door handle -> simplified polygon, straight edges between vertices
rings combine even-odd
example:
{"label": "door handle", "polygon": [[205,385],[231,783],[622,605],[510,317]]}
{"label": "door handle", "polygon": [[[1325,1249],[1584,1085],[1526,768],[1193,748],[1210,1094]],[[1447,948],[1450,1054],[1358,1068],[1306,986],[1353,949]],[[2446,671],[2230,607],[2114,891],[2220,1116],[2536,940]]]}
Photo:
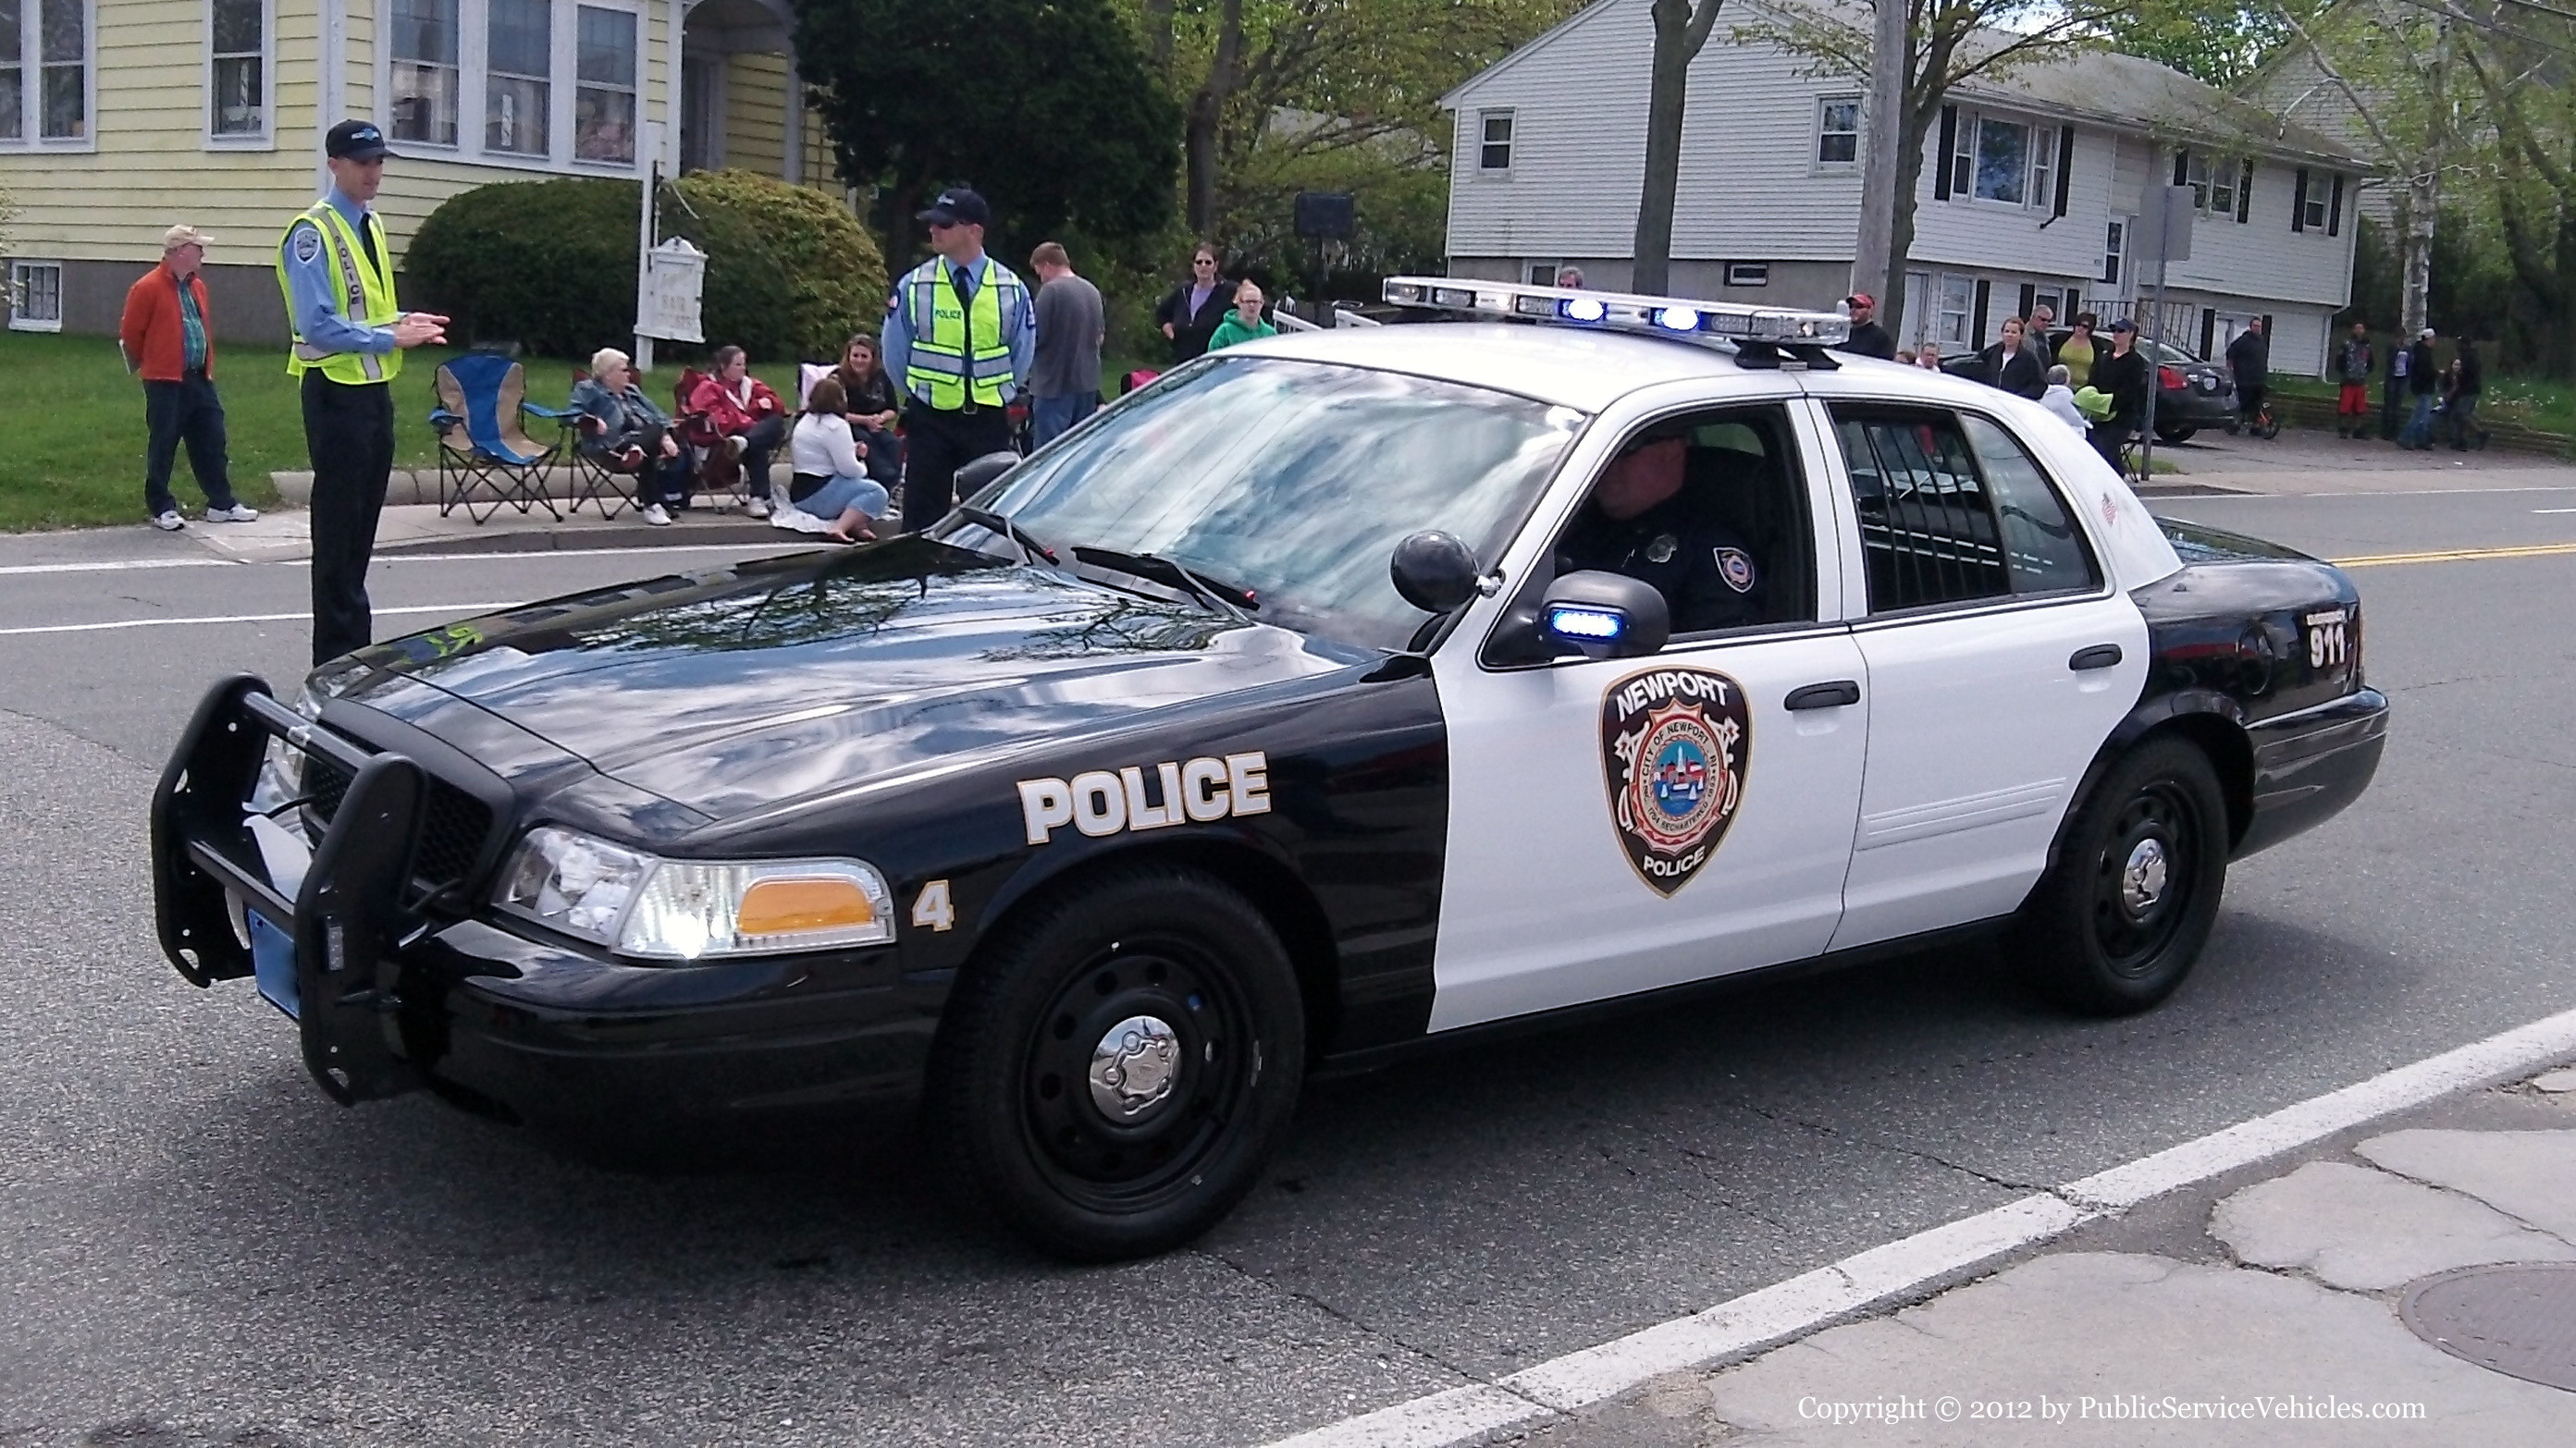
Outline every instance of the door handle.
{"label": "door handle", "polygon": [[1784,700],[1784,708],[1794,711],[1851,706],[1860,702],[1861,692],[1858,683],[1852,680],[1838,680],[1811,684],[1791,691]]}
{"label": "door handle", "polygon": [[2086,671],[2113,667],[2119,664],[2125,655],[2118,644],[2100,644],[2079,650],[2070,657],[2069,668],[2075,671]]}

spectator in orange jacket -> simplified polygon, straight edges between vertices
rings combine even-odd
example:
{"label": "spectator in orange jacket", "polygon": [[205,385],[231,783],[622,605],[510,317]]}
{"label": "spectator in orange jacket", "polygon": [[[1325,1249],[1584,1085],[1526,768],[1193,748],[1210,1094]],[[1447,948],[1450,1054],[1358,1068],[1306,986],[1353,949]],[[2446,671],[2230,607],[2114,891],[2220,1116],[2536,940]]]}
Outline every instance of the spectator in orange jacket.
{"label": "spectator in orange jacket", "polygon": [[[700,379],[683,404],[686,411],[704,414],[710,426],[724,437],[731,460],[738,460],[750,482],[747,491],[751,516],[766,518],[775,502],[770,469],[771,456],[787,437],[788,413],[774,389],[748,374],[747,356],[740,346],[725,346],[714,353],[714,370]],[[720,469],[713,481],[722,482],[723,473]]]}
{"label": "spectator in orange jacket", "polygon": [[194,478],[207,500],[207,521],[254,521],[259,513],[238,503],[229,482],[225,415],[213,382],[213,342],[207,292],[200,270],[209,237],[188,225],[176,225],[165,233],[163,262],[129,288],[122,314],[119,337],[129,367],[140,374],[146,401],[147,444],[145,488],[147,516],[163,531],[177,531],[185,525],[169,485],[176,449],[184,440]]}

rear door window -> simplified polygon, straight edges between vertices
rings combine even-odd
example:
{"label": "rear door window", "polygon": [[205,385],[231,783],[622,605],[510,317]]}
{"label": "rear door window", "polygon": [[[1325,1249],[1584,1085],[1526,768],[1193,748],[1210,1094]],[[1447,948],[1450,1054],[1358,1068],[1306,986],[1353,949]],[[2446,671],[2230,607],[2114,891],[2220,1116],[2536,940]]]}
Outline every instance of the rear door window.
{"label": "rear door window", "polygon": [[2030,455],[1996,423],[1939,409],[1857,406],[1833,410],[1859,520],[1871,613],[1881,614],[2094,587],[2100,575],[2069,511]]}

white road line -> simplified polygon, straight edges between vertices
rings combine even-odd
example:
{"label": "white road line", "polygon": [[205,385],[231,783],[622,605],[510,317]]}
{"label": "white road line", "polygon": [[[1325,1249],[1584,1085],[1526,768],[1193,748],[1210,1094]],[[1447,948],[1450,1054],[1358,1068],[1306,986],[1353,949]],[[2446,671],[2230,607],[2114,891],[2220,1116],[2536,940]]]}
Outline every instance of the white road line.
{"label": "white road line", "polygon": [[2531,510],[2534,515],[2564,514],[2576,514],[2576,508],[2552,508],[2548,509],[2537,509]]}
{"label": "white road line", "polygon": [[175,558],[0,566],[0,576],[56,574],[178,568],[239,566],[240,560],[212,558]]}
{"label": "white road line", "polygon": [[[101,622],[0,628],[0,637],[93,632],[151,627],[309,621],[309,612],[292,612],[220,616],[162,617]],[[376,608],[371,611],[378,616],[428,613],[467,616],[519,606],[515,603],[483,602]]]}
{"label": "white road line", "polygon": [[1849,1256],[1807,1274],[1486,1383],[1467,1384],[1277,1440],[1269,1448],[1449,1448],[1522,1423],[1556,1418],[1621,1394],[1665,1373],[1742,1358],[1866,1309],[1905,1297],[2154,1198],[2462,1090],[2508,1079],[2576,1054],[2576,1009],[2408,1065],[1994,1209]]}
{"label": "white road line", "polygon": [[[2576,491],[2576,485],[2533,485],[2484,488],[2383,489],[2309,493],[2241,491],[2222,483],[2209,483],[2205,486],[2227,488],[2227,492],[2215,494],[2158,494],[2151,490],[2139,496],[2148,503],[2170,500],[2217,501],[2343,498],[2517,494]],[[2190,474],[2175,475],[2190,483]]]}

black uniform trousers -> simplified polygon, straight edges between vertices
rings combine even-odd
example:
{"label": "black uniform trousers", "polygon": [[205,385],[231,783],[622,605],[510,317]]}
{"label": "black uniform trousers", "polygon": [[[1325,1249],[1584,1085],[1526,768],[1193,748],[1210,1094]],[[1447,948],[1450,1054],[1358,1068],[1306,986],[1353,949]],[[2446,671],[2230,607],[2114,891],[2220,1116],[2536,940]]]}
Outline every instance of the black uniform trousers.
{"label": "black uniform trousers", "polygon": [[180,381],[145,381],[147,440],[145,489],[147,514],[155,517],[177,509],[169,486],[177,448],[184,442],[192,471],[210,509],[221,511],[237,505],[228,475],[226,416],[211,379],[201,370],[189,370]]}
{"label": "black uniform trousers", "polygon": [[987,454],[1012,447],[1007,407],[978,407],[971,411],[942,411],[914,399],[906,406],[902,527],[904,532],[919,532],[941,520],[955,505],[954,474],[965,464]]}
{"label": "black uniform trousers", "polygon": [[365,580],[388,486],[395,445],[393,402],[389,383],[350,385],[330,381],[317,369],[302,374],[301,399],[309,456],[315,473],[311,500],[313,628],[313,659],[317,665],[372,643],[372,618]]}

